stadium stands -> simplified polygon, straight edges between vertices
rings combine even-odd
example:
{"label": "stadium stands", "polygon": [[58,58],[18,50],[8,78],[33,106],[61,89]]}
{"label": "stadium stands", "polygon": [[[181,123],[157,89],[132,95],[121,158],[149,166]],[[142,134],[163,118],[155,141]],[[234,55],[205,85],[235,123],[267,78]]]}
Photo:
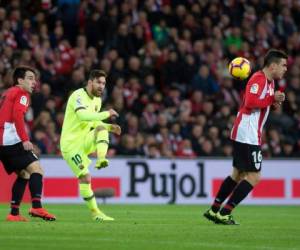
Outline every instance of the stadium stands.
{"label": "stadium stands", "polygon": [[243,1],[147,0],[143,1],[131,0],[56,0],[29,1],[25,0],[13,0],[0,2],[0,93],[9,86],[11,69],[16,65],[24,64],[36,67],[40,72],[40,86],[32,97],[32,110],[26,115],[26,122],[32,133],[32,140],[42,154],[60,155],[58,144],[66,100],[71,91],[82,86],[89,71],[94,68],[103,68],[109,75],[107,90],[104,96],[105,108],[112,107],[121,114],[117,121],[123,128],[123,136],[111,138],[112,146],[108,155],[138,155],[152,158],[169,157],[227,156],[231,154],[231,146],[228,142],[230,130],[240,102],[245,82],[235,81],[228,76],[227,63],[236,56],[244,56],[251,61],[254,71],[262,65],[262,55],[270,48],[284,49],[289,55],[289,69],[285,79],[277,83],[278,88],[286,91],[287,99],[281,109],[271,112],[266,131],[263,135],[263,151],[265,157],[300,157],[300,35],[299,31],[300,5],[299,1],[259,1],[251,0]]}

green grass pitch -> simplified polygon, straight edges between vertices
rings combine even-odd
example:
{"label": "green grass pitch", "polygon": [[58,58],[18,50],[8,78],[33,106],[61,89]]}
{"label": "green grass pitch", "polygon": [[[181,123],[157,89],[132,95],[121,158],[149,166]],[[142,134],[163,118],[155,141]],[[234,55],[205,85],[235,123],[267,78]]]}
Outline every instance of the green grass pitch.
{"label": "green grass pitch", "polygon": [[[123,249],[138,250],[153,250],[208,249],[215,249],[220,250],[224,249],[233,250],[237,249],[288,250],[300,249],[300,206],[239,206],[234,213],[235,219],[242,224],[238,226],[215,225],[203,218],[202,214],[208,206],[182,205],[102,205],[102,210],[111,216],[115,217],[116,221],[112,222],[92,222],[87,209],[84,205],[46,205],[47,209],[57,215],[58,220],[54,222],[46,222],[36,218],[31,218],[29,223],[14,223],[4,221],[8,211],[8,204],[0,204],[0,250],[46,250],[50,249],[61,250],[70,249],[77,250],[107,250]],[[29,206],[24,204],[21,209],[23,216],[27,213]]]}

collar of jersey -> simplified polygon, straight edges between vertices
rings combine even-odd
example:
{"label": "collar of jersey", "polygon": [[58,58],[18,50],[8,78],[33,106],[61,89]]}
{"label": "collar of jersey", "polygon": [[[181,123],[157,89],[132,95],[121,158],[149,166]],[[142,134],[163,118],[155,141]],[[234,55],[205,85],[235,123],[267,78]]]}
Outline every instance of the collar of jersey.
{"label": "collar of jersey", "polygon": [[85,87],[83,88],[87,95],[92,101],[94,97],[94,96],[91,97],[88,92],[86,88]]}

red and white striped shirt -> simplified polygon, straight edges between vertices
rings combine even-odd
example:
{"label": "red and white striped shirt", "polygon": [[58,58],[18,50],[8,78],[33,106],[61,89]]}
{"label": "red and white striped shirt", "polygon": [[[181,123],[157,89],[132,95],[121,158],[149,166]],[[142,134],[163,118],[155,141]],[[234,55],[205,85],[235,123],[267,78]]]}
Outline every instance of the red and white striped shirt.
{"label": "red and white striped shirt", "polygon": [[269,82],[266,77],[262,71],[258,71],[250,78],[247,84],[242,104],[240,108],[234,123],[231,133],[231,139],[239,142],[244,143],[255,145],[261,145],[261,140],[262,130],[268,116],[270,108],[274,101],[274,81]]}
{"label": "red and white striped shirt", "polygon": [[28,108],[29,104],[29,93],[17,86],[10,88],[1,95],[0,100],[0,145],[13,145],[19,142],[28,141],[29,139],[28,135],[27,135],[25,127],[24,116]]}

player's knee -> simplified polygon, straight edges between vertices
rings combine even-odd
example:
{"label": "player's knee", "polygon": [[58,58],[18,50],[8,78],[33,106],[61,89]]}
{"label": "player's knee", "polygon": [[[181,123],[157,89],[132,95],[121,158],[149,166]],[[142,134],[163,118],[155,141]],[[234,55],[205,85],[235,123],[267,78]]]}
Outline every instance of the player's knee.
{"label": "player's knee", "polygon": [[106,138],[108,137],[108,131],[102,126],[100,125],[95,128],[94,137],[96,141],[101,134],[101,137]]}
{"label": "player's knee", "polygon": [[247,173],[246,177],[245,178],[252,186],[256,186],[259,182],[261,178],[261,176],[259,172],[255,173],[257,172],[252,172],[254,173],[250,172],[252,173]]}
{"label": "player's knee", "polygon": [[232,171],[231,177],[235,182],[239,182],[241,179],[241,173],[238,169],[234,168],[233,169],[233,173]]}
{"label": "player's knee", "polygon": [[44,175],[44,172],[39,162],[37,161],[36,161],[32,163],[26,168],[26,170],[30,175],[34,173],[38,173],[42,175]]}
{"label": "player's knee", "polygon": [[95,132],[96,136],[100,131],[107,130],[102,126],[100,125],[95,128]]}
{"label": "player's knee", "polygon": [[238,175],[236,175],[232,174],[231,176],[232,180],[236,181],[234,182],[239,182],[239,178]]}
{"label": "player's knee", "polygon": [[246,177],[246,173],[244,172],[239,172],[238,178],[237,182],[239,182],[245,179]]}
{"label": "player's knee", "polygon": [[30,176],[30,172],[29,174],[26,170],[22,170],[18,172],[16,172],[16,173],[18,177],[26,180],[29,180]]}

